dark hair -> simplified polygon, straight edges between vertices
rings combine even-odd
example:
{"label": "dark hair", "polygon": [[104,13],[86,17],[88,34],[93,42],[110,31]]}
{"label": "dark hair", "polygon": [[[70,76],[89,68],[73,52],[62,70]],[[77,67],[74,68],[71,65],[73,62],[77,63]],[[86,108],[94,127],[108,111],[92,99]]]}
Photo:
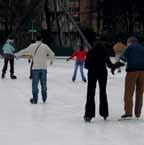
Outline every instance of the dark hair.
{"label": "dark hair", "polygon": [[38,41],[42,40],[42,36],[41,33],[37,33],[36,36],[36,40]]}
{"label": "dark hair", "polygon": [[83,52],[84,48],[81,44],[80,49],[81,52],[82,50]]}
{"label": "dark hair", "polygon": [[35,39],[34,41],[32,38],[31,43],[35,43]]}
{"label": "dark hair", "polygon": [[93,48],[96,49],[104,49],[104,44],[101,42],[97,42],[95,43]]}
{"label": "dark hair", "polygon": [[15,35],[14,34],[10,34],[8,37],[8,39],[12,39],[11,40],[15,38]]}

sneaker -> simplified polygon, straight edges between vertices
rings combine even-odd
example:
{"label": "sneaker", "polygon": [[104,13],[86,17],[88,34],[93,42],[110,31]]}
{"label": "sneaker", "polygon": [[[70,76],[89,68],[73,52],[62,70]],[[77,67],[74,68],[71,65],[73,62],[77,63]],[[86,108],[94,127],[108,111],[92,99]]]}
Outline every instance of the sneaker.
{"label": "sneaker", "polygon": [[132,115],[130,114],[125,114],[120,117],[123,119],[128,119],[132,118]]}
{"label": "sneaker", "polygon": [[89,117],[84,117],[84,121],[87,122],[91,122],[91,119],[93,118]]}
{"label": "sneaker", "polygon": [[32,104],[37,104],[37,100],[32,98],[30,100],[31,105]]}
{"label": "sneaker", "polygon": [[11,75],[11,79],[16,79],[18,78],[14,75]]}

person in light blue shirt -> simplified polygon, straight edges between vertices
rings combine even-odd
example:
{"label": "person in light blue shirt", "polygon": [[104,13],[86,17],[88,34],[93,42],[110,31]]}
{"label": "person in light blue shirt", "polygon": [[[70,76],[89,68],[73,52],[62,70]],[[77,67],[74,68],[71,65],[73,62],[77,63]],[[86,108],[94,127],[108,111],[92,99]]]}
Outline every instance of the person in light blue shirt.
{"label": "person in light blue shirt", "polygon": [[13,44],[14,40],[11,38],[9,38],[3,46],[2,48],[3,52],[4,64],[2,71],[2,73],[1,78],[4,79],[5,78],[6,70],[7,72],[8,63],[10,63],[10,75],[11,79],[16,79],[16,76],[14,74],[14,53],[15,49],[12,44]]}

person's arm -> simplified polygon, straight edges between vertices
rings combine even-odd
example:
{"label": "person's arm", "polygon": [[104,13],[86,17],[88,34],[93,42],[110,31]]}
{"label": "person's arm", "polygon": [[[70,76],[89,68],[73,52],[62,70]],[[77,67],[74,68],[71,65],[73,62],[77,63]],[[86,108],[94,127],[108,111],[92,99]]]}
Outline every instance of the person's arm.
{"label": "person's arm", "polygon": [[89,69],[89,68],[90,62],[89,64],[90,58],[90,52],[88,52],[85,60],[85,68],[88,69]]}
{"label": "person's arm", "polygon": [[111,61],[109,57],[106,58],[106,63],[109,68],[113,68],[114,66],[114,65]]}
{"label": "person's arm", "polygon": [[52,64],[55,57],[55,54],[50,48],[49,46],[47,50],[49,50],[47,52],[50,59],[50,64]]}
{"label": "person's arm", "polygon": [[12,52],[15,52],[17,50],[11,45],[10,44]]}
{"label": "person's arm", "polygon": [[75,51],[68,59],[67,57],[67,61],[68,61],[74,57],[75,57],[77,52]]}
{"label": "person's arm", "polygon": [[28,47],[16,53],[15,54],[15,55],[17,58],[23,56],[23,55],[27,55],[31,56],[33,51],[33,49],[32,45],[29,45]]}
{"label": "person's arm", "polygon": [[129,54],[130,48],[131,50],[130,46],[128,47],[124,50],[120,56],[120,58],[119,59],[124,62],[128,61],[127,60],[127,58]]}

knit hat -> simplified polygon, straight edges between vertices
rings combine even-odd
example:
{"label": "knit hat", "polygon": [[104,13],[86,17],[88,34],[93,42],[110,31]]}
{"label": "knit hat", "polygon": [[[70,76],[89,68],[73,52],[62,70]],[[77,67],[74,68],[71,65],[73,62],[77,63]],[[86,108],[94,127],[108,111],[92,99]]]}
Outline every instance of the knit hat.
{"label": "knit hat", "polygon": [[127,43],[137,43],[138,41],[138,39],[136,37],[132,36],[128,38]]}

